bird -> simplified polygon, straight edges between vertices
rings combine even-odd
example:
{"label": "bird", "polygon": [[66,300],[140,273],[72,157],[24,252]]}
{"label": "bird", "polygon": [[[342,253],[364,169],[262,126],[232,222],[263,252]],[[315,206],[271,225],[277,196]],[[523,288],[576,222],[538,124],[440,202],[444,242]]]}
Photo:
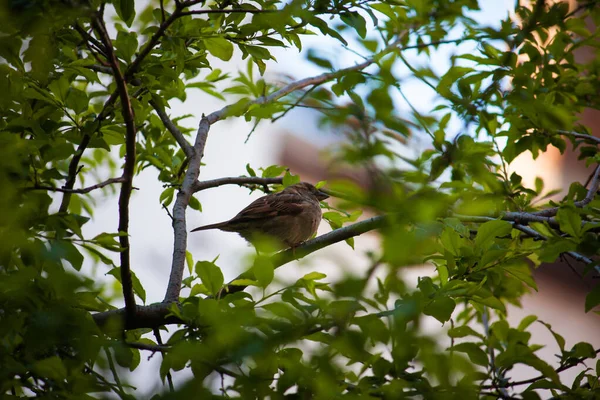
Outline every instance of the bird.
{"label": "bird", "polygon": [[194,232],[213,229],[230,232],[236,232],[246,240],[256,246],[259,241],[266,236],[284,245],[293,249],[297,246],[313,236],[317,231],[322,215],[319,201],[327,199],[328,195],[311,184],[306,182],[302,182],[288,186],[279,192],[269,194],[259,198],[250,204],[229,220],[223,222],[206,225],[190,230]]}

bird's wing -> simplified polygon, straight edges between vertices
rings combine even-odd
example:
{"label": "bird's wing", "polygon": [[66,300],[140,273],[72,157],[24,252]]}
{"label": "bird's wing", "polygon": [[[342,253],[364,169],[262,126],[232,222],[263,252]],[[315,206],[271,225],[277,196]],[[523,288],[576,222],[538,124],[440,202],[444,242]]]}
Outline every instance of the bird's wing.
{"label": "bird's wing", "polygon": [[303,203],[304,201],[302,197],[296,194],[292,194],[280,192],[275,194],[265,196],[256,200],[237,214],[230,222],[239,222],[270,218],[285,215],[296,215],[301,213],[305,207]]}

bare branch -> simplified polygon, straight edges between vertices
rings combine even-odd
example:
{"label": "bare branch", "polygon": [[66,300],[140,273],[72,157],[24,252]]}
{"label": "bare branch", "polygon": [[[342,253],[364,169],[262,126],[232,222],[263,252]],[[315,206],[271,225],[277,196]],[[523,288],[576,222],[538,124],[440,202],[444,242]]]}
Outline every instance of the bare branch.
{"label": "bare branch", "polygon": [[90,43],[94,45],[102,55],[106,57],[106,49],[104,45],[97,40],[92,36],[84,29],[77,23],[76,22],[73,26],[85,41]]}
{"label": "bare branch", "polygon": [[83,194],[88,193],[94,190],[99,189],[114,183],[121,183],[125,180],[122,176],[117,178],[112,178],[97,184],[87,187],[79,189],[74,189],[58,188],[50,186],[38,185],[31,187],[25,189],[27,190],[45,190],[57,192]]}
{"label": "bare branch", "polygon": [[93,64],[95,65],[90,65],[84,66],[84,67],[94,71],[106,74],[111,74],[112,76],[112,69],[108,66],[101,65],[97,65]]}
{"label": "bare branch", "polygon": [[125,342],[125,345],[129,347],[141,350],[145,350],[155,352],[162,352],[160,353],[166,352],[170,350],[170,346],[160,345],[152,345],[144,343],[136,342]]}
{"label": "bare branch", "polygon": [[[598,165],[590,182],[590,186],[587,193],[585,198],[582,200],[574,202],[575,207],[580,208],[584,207],[591,202],[596,194],[600,187],[600,165]],[[540,211],[534,212],[531,214],[538,216],[548,217],[556,215],[560,207],[552,207]]]}
{"label": "bare branch", "polygon": [[[324,74],[295,81],[267,96],[262,96],[247,103],[246,107],[256,104],[267,104],[275,101],[297,90],[313,85],[318,85],[336,78],[344,74],[349,72],[362,70],[375,63],[381,58],[387,54],[397,49],[404,34],[401,34],[399,38],[390,44],[374,56],[354,66],[338,70],[334,72]],[[234,106],[229,105],[210,114],[206,118],[211,125],[227,117],[228,113]]]}
{"label": "bare branch", "polygon": [[591,142],[593,142],[596,144],[600,144],[600,138],[591,135],[574,132],[570,131],[562,130],[557,130],[556,132],[562,135],[570,136],[576,138]]}
{"label": "bare branch", "polygon": [[119,199],[119,220],[118,231],[126,234],[119,236],[120,245],[123,250],[119,253],[120,257],[121,279],[126,309],[128,317],[133,317],[136,312],[136,307],[130,265],[130,252],[128,232],[129,224],[129,202],[133,185],[133,177],[135,168],[136,150],[136,129],[134,121],[134,117],[125,79],[121,73],[118,61],[113,48],[111,40],[101,17],[98,16],[92,19],[92,24],[105,46],[109,63],[112,69],[122,108],[122,113],[126,129],[125,148],[125,163],[123,169],[123,179]]}
{"label": "bare branch", "polygon": [[116,332],[124,329],[126,330],[142,328],[151,328],[168,324],[182,324],[183,321],[172,315],[170,309],[172,303],[157,303],[149,305],[137,305],[134,318],[127,318],[125,308],[111,310],[94,314],[92,316],[97,325],[101,328]]}
{"label": "bare branch", "polygon": [[185,138],[183,134],[171,120],[165,112],[154,100],[150,100],[149,103],[154,109],[166,128],[167,128],[182,149],[187,158],[191,158],[194,152],[194,150],[190,143]]}
{"label": "bare branch", "polygon": [[241,13],[255,14],[266,13],[273,13],[281,10],[274,10],[252,9],[206,9],[204,10],[197,10],[185,11],[180,13],[181,16],[193,15],[212,14],[220,14]]}
{"label": "bare branch", "polygon": [[196,192],[225,185],[237,185],[241,186],[250,185],[260,185],[277,184],[281,184],[283,179],[282,177],[271,178],[253,177],[246,177],[243,176],[239,177],[229,177],[221,178],[205,181],[196,181],[193,187],[193,191]]}
{"label": "bare branch", "polygon": [[193,149],[194,153],[190,159],[188,168],[180,190],[177,195],[173,210],[174,245],[171,272],[164,300],[164,302],[176,302],[179,297],[185,264],[187,245],[186,210],[189,200],[193,193],[193,189],[199,175],[201,162],[204,153],[204,149],[208,135],[210,126],[206,117],[203,117],[200,122]]}
{"label": "bare branch", "polygon": [[112,178],[100,183],[87,187],[79,189],[67,189],[63,187],[58,187],[42,185],[37,185],[29,187],[23,189],[29,191],[36,190],[42,190],[72,194],[83,194],[88,193],[94,190],[99,189],[114,183],[120,183],[124,182],[123,176],[118,178]]}

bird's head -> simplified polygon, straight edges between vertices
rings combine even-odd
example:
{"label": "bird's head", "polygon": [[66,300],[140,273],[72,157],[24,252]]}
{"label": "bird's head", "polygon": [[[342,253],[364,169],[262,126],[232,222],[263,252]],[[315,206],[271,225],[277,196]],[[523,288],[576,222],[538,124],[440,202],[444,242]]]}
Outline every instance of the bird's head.
{"label": "bird's head", "polygon": [[289,186],[286,190],[290,189],[296,191],[300,193],[307,193],[312,195],[320,201],[329,198],[329,195],[313,186],[312,184],[305,182],[300,183]]}

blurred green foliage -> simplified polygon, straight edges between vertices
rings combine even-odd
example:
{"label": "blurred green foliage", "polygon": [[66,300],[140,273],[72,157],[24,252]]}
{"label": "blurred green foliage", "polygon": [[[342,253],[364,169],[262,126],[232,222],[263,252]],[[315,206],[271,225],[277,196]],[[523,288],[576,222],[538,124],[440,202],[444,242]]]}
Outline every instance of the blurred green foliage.
{"label": "blurred green foliage", "polygon": [[[590,166],[599,164],[598,143],[580,121],[581,111],[600,108],[598,33],[588,23],[600,24],[598,1],[582,1],[574,12],[565,3],[519,6],[492,28],[471,18],[479,8],[477,0],[362,0],[152,1],[55,1],[9,0],[0,3],[0,393],[1,397],[82,398],[139,396],[127,381],[126,370],[133,371],[146,360],[141,351],[163,352],[160,368],[146,381],[170,381],[172,390],[154,393],[155,398],[331,398],[536,399],[549,393],[556,398],[591,399],[600,396],[598,350],[583,341],[569,348],[558,331],[531,314],[514,327],[507,321],[507,305],[519,305],[523,295],[538,288],[531,270],[567,257],[586,264],[585,273],[597,275],[599,204],[592,187],[599,182],[596,174],[588,187],[576,181],[561,199],[538,178],[533,189],[525,186],[517,173],[508,174],[507,165],[525,151],[536,157],[553,145],[562,152],[572,149]],[[250,271],[228,286],[216,261],[197,260],[187,252],[188,271],[179,303],[167,304],[169,313],[131,327],[133,321],[98,323],[100,314],[115,309],[112,291],[93,280],[85,266],[105,263],[107,274],[120,283],[122,270],[113,257],[126,250],[118,239],[128,233],[104,232],[92,238],[83,236],[82,227],[95,217],[94,191],[116,192],[118,186],[107,184],[89,191],[78,189],[120,174],[127,133],[107,46],[112,46],[127,87],[137,129],[135,169],[155,168],[165,189],[157,200],[168,208],[182,187],[189,160],[159,114],[175,100],[185,101],[190,90],[200,90],[227,103],[221,118],[243,117],[254,125],[283,117],[296,106],[309,107],[320,113],[322,127],[339,132],[340,139],[330,153],[334,170],[357,169],[369,176],[369,188],[346,181],[329,181],[324,187],[340,195],[340,201],[323,203],[324,217],[334,230],[353,225],[363,211],[387,217],[379,228],[380,245],[368,253],[369,271],[332,280],[318,268],[290,285],[276,282],[278,258],[260,254],[247,261]],[[316,84],[272,101],[261,99],[282,88],[266,79],[275,47],[302,50],[306,36],[330,38],[375,61],[369,68],[348,68],[324,49],[308,49],[307,60],[331,75]],[[559,349],[556,360],[541,359],[529,329],[536,321],[551,331]],[[427,114],[412,106],[401,71],[438,96]],[[301,179],[278,165],[257,169],[245,167],[251,179],[281,178],[285,187]],[[412,282],[403,281],[401,270],[427,261],[436,272]],[[431,146],[408,157],[404,151],[407,141],[419,134],[429,136]],[[588,365],[569,386],[560,380],[560,372],[586,361]],[[448,69],[435,64],[439,46],[455,46]],[[247,61],[245,70],[235,74],[214,67],[239,57]],[[531,367],[539,376],[526,382],[510,372],[518,363]],[[599,285],[587,295],[585,313],[600,305]],[[186,368],[194,377],[174,387],[170,376]],[[112,43],[106,43],[92,22],[105,21]],[[180,118],[171,121],[184,139],[194,141],[193,132],[179,125]],[[424,321],[434,319],[445,328],[437,334],[424,329]],[[133,291],[144,303],[146,291],[133,274]],[[412,51],[427,62],[414,66],[404,55]],[[157,333],[176,321],[163,345]],[[189,207],[202,212],[202,204],[192,196]],[[353,238],[346,238],[345,252],[355,252]],[[214,111],[203,104],[195,118]],[[575,54],[585,48],[591,56],[582,60]],[[234,286],[256,287],[250,291],[232,290]],[[475,44],[466,52],[461,43]],[[268,185],[249,184],[254,190]]]}

